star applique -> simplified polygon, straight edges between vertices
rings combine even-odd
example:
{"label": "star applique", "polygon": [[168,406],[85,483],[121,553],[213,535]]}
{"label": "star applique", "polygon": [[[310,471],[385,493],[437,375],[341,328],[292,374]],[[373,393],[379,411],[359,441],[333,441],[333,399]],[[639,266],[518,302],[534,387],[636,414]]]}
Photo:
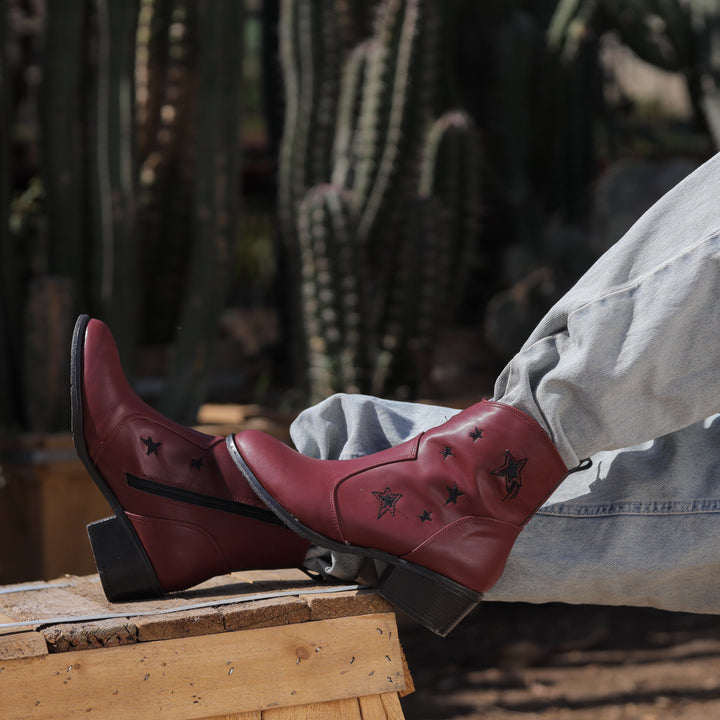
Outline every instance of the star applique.
{"label": "star applique", "polygon": [[199,458],[192,458],[190,462],[190,466],[195,469],[200,470],[203,466],[203,458],[201,457]]}
{"label": "star applique", "polygon": [[482,438],[482,430],[475,427],[469,434],[469,435],[473,440],[473,442],[477,441],[477,440]]}
{"label": "star applique", "polygon": [[444,505],[446,505],[450,503],[457,504],[457,498],[465,494],[458,489],[457,483],[455,483],[454,487],[445,486],[448,492],[448,497]]}
{"label": "star applique", "polygon": [[159,442],[154,442],[150,436],[147,438],[141,438],[142,442],[147,446],[147,456],[150,456],[151,454],[158,455],[158,448],[163,444]]}
{"label": "star applique", "polygon": [[449,456],[453,456],[452,448],[448,446],[445,446],[444,450],[441,451],[441,453],[446,460]]}
{"label": "star applique", "polygon": [[522,485],[521,472],[527,462],[527,458],[521,459],[515,459],[510,451],[506,449],[505,456],[505,461],[503,465],[490,473],[505,478],[506,490],[506,495],[502,500],[514,499],[517,495]]}
{"label": "star applique", "polygon": [[397,503],[403,494],[393,493],[388,486],[384,491],[373,491],[372,493],[380,502],[380,504],[377,519],[379,519],[388,512],[394,517],[395,515]]}
{"label": "star applique", "polygon": [[418,516],[420,520],[423,524],[427,521],[432,521],[431,515],[432,513],[424,509],[422,514]]}

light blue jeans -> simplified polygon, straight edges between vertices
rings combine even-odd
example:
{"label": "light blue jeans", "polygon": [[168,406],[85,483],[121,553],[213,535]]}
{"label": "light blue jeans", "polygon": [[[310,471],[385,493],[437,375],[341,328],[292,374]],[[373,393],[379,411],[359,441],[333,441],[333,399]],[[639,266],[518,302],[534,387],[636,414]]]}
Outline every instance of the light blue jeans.
{"label": "light blue jeans", "polygon": [[[712,158],[661,199],[603,256],[551,310],[497,379],[494,398],[530,413],[548,432],[569,468],[590,457],[593,467],[571,474],[527,526],[515,544],[503,576],[485,598],[491,600],[641,605],[681,611],[720,613],[720,414],[720,273],[720,155]],[[427,405],[395,402],[357,395],[336,395],[299,415],[290,432],[299,452],[324,459],[362,456],[395,445],[445,421],[458,410]],[[357,560],[348,555],[319,558],[339,577],[352,576]]]}

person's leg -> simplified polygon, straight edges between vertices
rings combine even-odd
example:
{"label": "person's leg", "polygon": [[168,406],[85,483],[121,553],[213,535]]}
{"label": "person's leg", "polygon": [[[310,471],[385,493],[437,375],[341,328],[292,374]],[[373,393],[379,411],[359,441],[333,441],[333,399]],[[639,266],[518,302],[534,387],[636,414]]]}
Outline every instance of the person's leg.
{"label": "person's leg", "polygon": [[486,600],[542,602],[558,601],[575,603],[646,606],[683,612],[720,613],[720,419],[717,415],[679,431],[627,450],[600,452],[593,457],[594,468],[571,475],[572,492],[581,494],[570,497],[563,484],[546,505],[541,508],[516,541],[501,579],[485,596]]}
{"label": "person's leg", "polygon": [[[446,634],[498,582],[517,536],[560,482],[596,452],[621,448],[682,429],[720,409],[720,363],[715,349],[720,343],[720,315],[713,310],[720,276],[720,158],[715,156],[659,201],[555,306],[497,380],[494,400],[475,404],[405,443],[338,465],[294,454],[266,437],[246,432],[229,439],[228,450],[253,490],[289,527],[318,546],[383,561],[387,567],[377,583],[380,593],[438,634]],[[304,488],[313,481],[313,493]]]}
{"label": "person's leg", "polygon": [[659,437],[699,421],[720,409],[720,315],[715,308],[720,286],[720,154],[711,159],[659,201],[555,305],[500,376],[495,386],[495,399],[525,411],[546,429],[569,468],[600,450],[617,449]]}
{"label": "person's leg", "polygon": [[[720,613],[720,531],[720,416],[714,416],[677,432],[634,448],[596,453],[591,468],[572,474],[543,505],[516,540],[500,581],[484,595],[486,600],[526,602],[556,602],[651,606],[674,611]],[[336,395],[301,413],[291,428],[292,439],[301,453],[324,459],[361,457],[391,447],[441,423],[460,411],[451,408],[391,401],[359,395]],[[311,567],[347,581],[355,577],[362,558],[315,548]]]}

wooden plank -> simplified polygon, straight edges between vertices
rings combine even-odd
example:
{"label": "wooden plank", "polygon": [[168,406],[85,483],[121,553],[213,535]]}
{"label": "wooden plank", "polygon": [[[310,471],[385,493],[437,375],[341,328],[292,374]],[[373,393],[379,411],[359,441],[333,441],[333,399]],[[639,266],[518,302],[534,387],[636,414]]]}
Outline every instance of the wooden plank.
{"label": "wooden plank", "polygon": [[404,670],[405,686],[404,690],[399,692],[399,697],[403,698],[415,692],[415,686],[404,651],[401,646],[401,653]]}
{"label": "wooden plank", "polygon": [[4,711],[17,720],[65,720],[69,717],[100,718],[129,718],[191,720],[219,715],[398,691],[404,688],[404,673],[394,614],[386,613],[282,626],[84,651],[76,651],[0,662],[0,690]]}
{"label": "wooden plank", "polygon": [[214,634],[225,630],[222,613],[217,609],[211,607],[160,615],[132,618],[137,630],[137,642],[145,642]]}
{"label": "wooden plank", "polygon": [[382,705],[385,711],[385,717],[389,720],[404,720],[404,716],[400,702],[399,697],[397,693],[386,693],[381,696]]}
{"label": "wooden plank", "polygon": [[404,716],[397,693],[388,693],[380,695],[366,696],[358,698],[361,712],[362,720],[404,720]]}
{"label": "wooden plank", "polygon": [[[7,623],[12,623],[16,622],[16,618],[9,615],[4,614],[0,611],[0,625]],[[18,632],[18,628],[0,628],[0,639],[4,635],[9,634],[13,634]]]}
{"label": "wooden plank", "polygon": [[392,611],[392,605],[374,590],[356,590],[333,593],[329,587],[329,592],[318,595],[300,595],[301,599],[308,604],[312,621],[354,615],[367,614]]}
{"label": "wooden plank", "polygon": [[283,708],[274,708],[263,711],[261,720],[363,720],[357,698],[349,698],[335,701]]}
{"label": "wooden plank", "polygon": [[124,618],[115,618],[104,620],[98,620],[91,623],[69,623],[41,628],[38,632],[44,639],[51,653],[62,653],[77,650],[86,650],[127,645],[137,642],[137,629],[132,621]]}
{"label": "wooden plank", "polygon": [[[0,595],[0,613],[6,614],[18,621],[34,620],[46,618],[100,614],[108,612],[109,608],[107,601],[99,602],[91,598],[78,594],[73,586],[57,587],[48,586]],[[118,611],[113,608],[113,613]]]}
{"label": "wooden plank", "polygon": [[361,715],[362,720],[386,720],[385,710],[383,705],[381,695],[372,695],[358,698]]}
{"label": "wooden plank", "polygon": [[251,603],[226,606],[220,609],[226,631],[268,627],[301,623],[311,620],[311,614],[307,603],[300,598],[294,597],[283,597],[256,601]]}
{"label": "wooden plank", "polygon": [[48,650],[47,645],[42,635],[31,631],[26,632],[18,632],[0,636],[0,661],[2,661],[25,657],[34,657],[47,654]]}

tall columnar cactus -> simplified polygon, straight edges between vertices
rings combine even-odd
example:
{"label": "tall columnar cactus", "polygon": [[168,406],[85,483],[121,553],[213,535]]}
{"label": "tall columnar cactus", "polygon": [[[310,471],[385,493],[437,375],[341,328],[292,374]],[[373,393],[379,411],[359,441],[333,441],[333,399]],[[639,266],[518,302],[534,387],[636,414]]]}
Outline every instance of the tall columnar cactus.
{"label": "tall columnar cactus", "polygon": [[[480,192],[477,170],[465,174],[461,163],[481,161],[468,128],[457,118],[445,121],[449,129],[427,133],[435,112],[443,14],[435,4],[421,0],[385,0],[379,4],[373,35],[351,50],[344,65],[332,146],[332,171],[323,178],[332,182],[309,188],[297,210],[281,195],[284,223],[293,227],[285,235],[297,234],[302,272],[304,330],[312,399],[316,400],[334,390],[389,393],[415,383],[411,376],[437,328],[438,312],[457,273],[454,263],[466,261],[465,247],[477,239],[476,207],[468,196]],[[285,145],[300,141],[298,107],[289,104]],[[438,178],[443,171],[456,173],[460,184],[466,180],[459,197],[450,199],[451,189]],[[285,23],[296,22],[302,1],[283,4]],[[286,84],[292,90],[297,86],[298,68],[286,66]],[[429,148],[425,162],[427,179],[422,187],[418,185],[424,145]],[[291,177],[290,155],[281,156],[281,176]],[[464,228],[459,220],[449,217],[455,212],[467,213]],[[307,112],[303,120],[312,126],[313,116]],[[449,138],[453,130],[464,139]],[[310,127],[304,131],[306,139],[312,136]],[[461,237],[451,239],[456,228]],[[463,148],[453,157],[457,144]]]}
{"label": "tall columnar cactus", "polygon": [[296,260],[296,215],[298,207],[308,189],[314,185],[328,180],[331,172],[331,156],[343,53],[336,9],[334,0],[281,0],[280,25],[280,51],[285,87],[285,120],[280,152],[278,202],[281,233],[292,261]]}
{"label": "tall columnar cactus", "polygon": [[440,212],[449,237],[448,256],[452,270],[453,293],[445,296],[449,298],[460,298],[472,274],[479,272],[481,259],[479,250],[482,221],[482,174],[484,159],[479,132],[470,116],[462,110],[455,110],[444,114],[433,123],[428,132],[423,152],[419,186],[420,197],[434,197],[438,202]]}
{"label": "tall columnar cactus", "polygon": [[198,89],[196,113],[197,134],[193,200],[193,243],[190,256],[190,267],[178,331],[167,376],[168,389],[161,406],[166,413],[184,422],[193,422],[199,405],[205,395],[209,365],[213,355],[219,321],[226,299],[238,229],[240,170],[240,151],[239,140],[244,4],[233,0],[203,0],[195,5],[197,28]]}
{"label": "tall columnar cactus", "polygon": [[365,315],[367,309],[365,269],[356,233],[357,221],[351,195],[346,191],[334,185],[319,185],[308,192],[300,205],[298,215],[298,235],[300,247],[303,314],[308,353],[308,371],[313,400],[318,400],[340,387],[349,392],[358,391],[364,387],[367,362]]}
{"label": "tall columnar cactus", "polygon": [[[10,197],[10,168],[8,163],[0,163],[0,427],[8,427],[17,413],[17,402],[13,388],[13,379],[16,363],[15,354],[11,351],[13,332],[10,322],[14,309],[10,283],[15,267],[9,241],[8,224],[8,216]],[[10,153],[9,112],[10,88],[6,55],[7,0],[0,0],[0,157],[9,157]]]}
{"label": "tall columnar cactus", "polygon": [[[73,281],[73,293],[80,293],[84,288],[83,280],[87,270],[85,251],[85,229],[83,225],[83,211],[87,201],[83,191],[82,143],[83,109],[81,101],[83,73],[85,62],[87,19],[84,0],[72,0],[68,2],[48,4],[41,102],[42,144],[46,212],[54,219],[48,226],[49,271]],[[75,297],[75,309],[87,300],[83,297]]]}
{"label": "tall columnar cactus", "polygon": [[92,112],[95,134],[89,155],[89,183],[93,222],[92,237],[96,239],[94,275],[98,278],[95,303],[112,327],[122,354],[128,357],[137,339],[136,328],[139,309],[139,295],[134,281],[137,276],[138,243],[135,231],[136,211],[136,166],[134,148],[134,101],[135,39],[139,6],[137,0],[96,0],[97,58]]}
{"label": "tall columnar cactus", "polygon": [[372,45],[369,50],[361,105],[352,142],[356,158],[351,185],[360,213],[358,232],[361,238],[372,242],[380,236],[375,230],[387,219],[385,213],[416,189],[419,153],[427,125],[431,119],[436,88],[437,43],[440,37],[438,10],[431,3],[420,0],[387,0],[380,5]]}
{"label": "tall columnar cactus", "polygon": [[170,341],[174,335],[186,286],[185,280],[189,265],[189,251],[193,235],[192,202],[197,82],[192,60],[197,29],[191,18],[187,0],[143,0],[138,37],[138,61],[145,71],[138,74],[138,158],[140,163],[138,197],[138,232],[141,239],[141,266],[143,270],[143,304],[154,308],[154,312],[141,318],[143,336],[155,338],[159,341]]}

